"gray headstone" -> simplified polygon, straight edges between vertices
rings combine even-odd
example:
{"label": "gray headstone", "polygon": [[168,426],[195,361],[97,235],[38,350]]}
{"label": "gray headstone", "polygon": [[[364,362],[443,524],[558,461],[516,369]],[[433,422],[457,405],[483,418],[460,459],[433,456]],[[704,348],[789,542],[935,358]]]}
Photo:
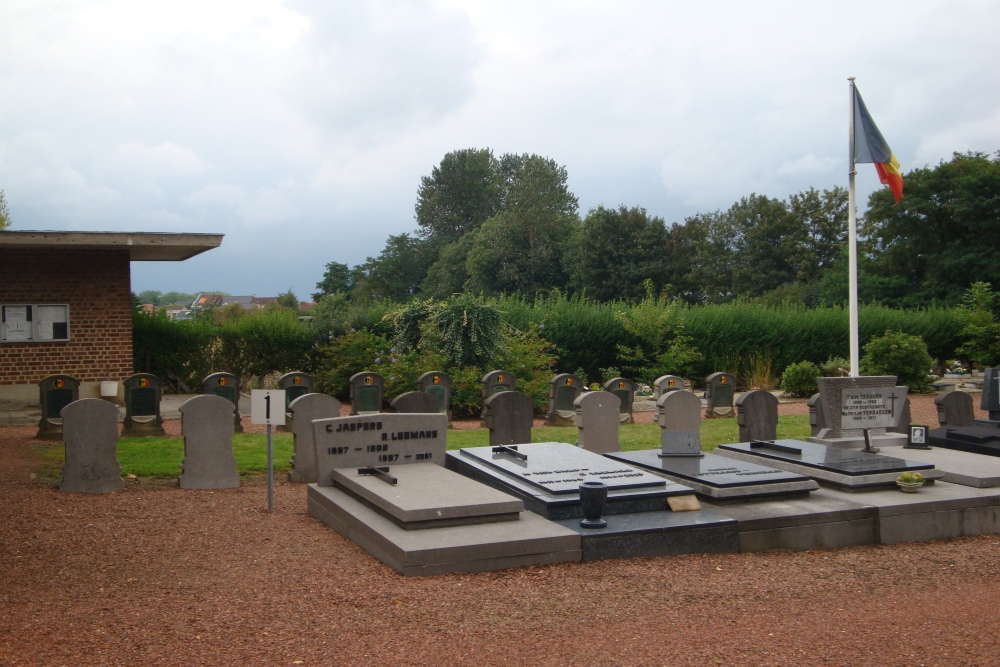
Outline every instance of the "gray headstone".
{"label": "gray headstone", "polygon": [[79,380],[68,375],[52,375],[44,378],[38,383],[39,389],[39,402],[41,409],[41,417],[39,423],[39,430],[36,435],[36,439],[49,440],[62,440],[62,423],[61,410],[73,402],[79,399]]}
{"label": "gray headstone", "polygon": [[818,436],[823,429],[827,428],[826,419],[826,414],[822,402],[821,394],[817,393],[812,396],[807,403],[809,410],[809,417],[811,436]]}
{"label": "gray headstone", "polygon": [[235,375],[225,372],[218,372],[208,375],[202,382],[204,394],[219,396],[231,402],[233,406],[233,420],[234,432],[239,433],[243,432],[239,410],[240,388],[240,381]]}
{"label": "gray headstone", "polygon": [[761,390],[752,390],[741,394],[735,401],[739,431],[739,440],[744,443],[753,440],[773,440],[777,438],[776,430],[778,418],[778,399],[769,392]]}
{"label": "gray headstone", "polygon": [[81,493],[104,493],[121,490],[125,486],[121,476],[121,468],[116,457],[119,410],[114,404],[100,399],[81,399],[73,402],[61,409],[62,428],[65,445],[65,464],[63,468],[63,478],[58,489],[62,491]]}
{"label": "gray headstone", "polygon": [[972,426],[975,420],[974,403],[970,395],[962,391],[953,390],[944,393],[936,397],[934,402],[937,407],[937,412],[940,426],[959,427]]}
{"label": "gray headstone", "polygon": [[516,377],[512,374],[505,370],[494,370],[485,374],[482,379],[481,392],[483,403],[483,407],[481,415],[484,425],[487,419],[486,399],[494,394],[505,391],[514,391],[516,388]]}
{"label": "gray headstone", "polygon": [[701,414],[701,400],[692,393],[685,391],[672,391],[665,394],[657,401],[658,415],[658,422],[661,428],[661,456],[703,456],[700,440]]}
{"label": "gray headstone", "polygon": [[313,392],[313,388],[314,384],[311,376],[305,373],[297,371],[282,374],[278,379],[277,384],[277,388],[285,391],[286,403],[286,410],[294,400],[300,397]]}
{"label": "gray headstone", "polygon": [[717,372],[707,376],[705,393],[706,401],[705,418],[730,417],[735,414],[734,400],[736,387],[736,376],[723,372]]}
{"label": "gray headstone", "polygon": [[179,479],[180,487],[187,489],[211,489],[234,488],[239,486],[239,478],[233,453],[232,440],[234,432],[233,417],[233,403],[223,396],[206,394],[193,397],[180,406],[184,444],[184,457],[181,465],[182,471]]}
{"label": "gray headstone", "polygon": [[677,376],[671,375],[664,375],[657,378],[654,382],[654,401],[658,401],[660,397],[667,392],[680,390],[684,390],[684,379]]}
{"label": "gray headstone", "polygon": [[534,402],[530,396],[521,392],[513,391],[505,391],[493,395],[487,398],[485,403],[486,413],[486,426],[490,431],[490,446],[530,443],[533,418]]}
{"label": "gray headstone", "polygon": [[378,414],[315,420],[313,424],[317,462],[317,486],[333,486],[333,471],[340,468],[377,466],[390,468],[390,475],[393,467],[414,463],[432,463],[444,466],[446,447],[447,419],[443,414],[382,413]]}
{"label": "gray headstone", "polygon": [[603,388],[604,390],[612,393],[619,398],[620,404],[620,421],[623,423],[633,423],[632,411],[635,393],[637,388],[635,383],[622,377],[616,377],[604,383]]}
{"label": "gray headstone", "polygon": [[394,412],[401,413],[440,413],[439,409],[440,405],[438,398],[428,393],[420,391],[411,391],[398,396],[391,401],[390,406]]}
{"label": "gray headstone", "polygon": [[294,452],[288,477],[290,482],[305,483],[317,483],[317,462],[313,424],[314,420],[340,417],[341,403],[335,398],[324,394],[310,393],[293,400],[288,407],[293,416],[291,428],[293,434]]}
{"label": "gray headstone", "polygon": [[545,424],[552,426],[568,426],[574,424],[574,402],[583,390],[583,382],[577,377],[568,373],[562,373],[550,379],[549,400],[549,406]]}
{"label": "gray headstone", "polygon": [[435,396],[439,402],[439,407],[438,411],[445,414],[450,414],[450,404],[452,384],[450,376],[439,371],[431,371],[421,375],[417,380],[419,390]]}
{"label": "gray headstone", "polygon": [[373,414],[381,412],[383,403],[385,380],[380,374],[364,371],[351,376],[350,381],[351,415]]}
{"label": "gray headstone", "polygon": [[591,452],[602,454],[620,451],[619,431],[620,417],[620,399],[614,394],[607,391],[593,391],[581,395],[574,401],[575,415],[575,422],[578,429],[578,439],[580,447]]}
{"label": "gray headstone", "polygon": [[144,373],[139,373],[126,378],[123,382],[126,412],[124,418],[122,435],[126,437],[150,435],[165,435],[160,410],[160,405],[162,397],[162,381],[155,375]]}
{"label": "gray headstone", "polygon": [[[896,387],[896,376],[865,376],[863,377],[837,377],[817,379],[827,427],[820,431],[817,438],[832,439],[855,436],[860,436],[863,428],[875,429],[884,428],[881,424],[895,426],[901,416],[902,403],[900,399],[906,397],[906,387]],[[896,399],[890,399],[888,394],[878,401],[878,413],[887,412],[879,415],[867,414],[875,411],[864,408],[868,400],[876,400],[864,398],[867,389],[901,390],[894,392]],[[887,420],[885,415],[889,414],[895,420]]]}
{"label": "gray headstone", "polygon": [[1000,368],[991,368],[985,368],[983,380],[983,388],[981,402],[981,409],[988,411],[990,420],[996,421],[1000,420]]}

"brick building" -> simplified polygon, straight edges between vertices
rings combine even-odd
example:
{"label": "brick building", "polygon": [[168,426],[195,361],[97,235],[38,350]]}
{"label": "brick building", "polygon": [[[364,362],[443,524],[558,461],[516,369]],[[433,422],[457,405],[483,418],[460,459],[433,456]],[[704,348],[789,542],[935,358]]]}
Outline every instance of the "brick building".
{"label": "brick building", "polygon": [[0,231],[0,409],[38,404],[38,381],[51,374],[68,374],[81,381],[80,397],[98,397],[101,378],[123,379],[133,374],[130,263],[134,261],[181,261],[221,245],[222,234],[189,234],[102,232]]}

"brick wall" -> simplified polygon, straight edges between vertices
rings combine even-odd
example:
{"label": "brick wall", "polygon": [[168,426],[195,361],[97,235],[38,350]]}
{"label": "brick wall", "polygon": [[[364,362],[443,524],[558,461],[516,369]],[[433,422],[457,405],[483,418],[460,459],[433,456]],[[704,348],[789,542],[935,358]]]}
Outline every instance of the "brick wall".
{"label": "brick wall", "polygon": [[68,304],[70,341],[66,342],[36,343],[0,343],[0,385],[35,384],[46,376],[57,373],[68,374],[83,382],[95,381],[107,375],[119,380],[133,374],[130,269],[129,250],[107,249],[22,249],[0,248],[0,304]]}

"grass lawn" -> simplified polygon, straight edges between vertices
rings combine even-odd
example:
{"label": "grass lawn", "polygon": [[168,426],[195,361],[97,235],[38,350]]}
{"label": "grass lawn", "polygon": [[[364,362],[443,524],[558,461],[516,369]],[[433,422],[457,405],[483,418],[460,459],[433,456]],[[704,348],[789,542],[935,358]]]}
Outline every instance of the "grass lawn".
{"label": "grass lawn", "polygon": [[[124,473],[147,478],[179,478],[183,453],[183,440],[178,438],[139,437],[118,439],[117,454]],[[266,446],[267,438],[265,434],[236,434],[233,438],[233,446],[238,472],[242,475],[266,473]],[[622,450],[626,451],[659,448],[660,427],[654,423],[621,425],[619,433]],[[720,444],[738,441],[738,428],[735,418],[702,421],[701,430],[702,450],[711,451]],[[448,450],[489,445],[489,434],[487,429],[449,430],[447,434]],[[42,471],[46,476],[60,477],[64,458],[63,443],[39,444],[37,450],[43,461]],[[811,433],[807,414],[779,417],[777,432],[779,438],[804,439]],[[573,427],[541,427],[532,429],[532,442],[558,442],[573,443],[577,442],[577,429]],[[287,472],[293,452],[293,439],[291,433],[275,433],[273,437],[274,447],[274,470]]]}

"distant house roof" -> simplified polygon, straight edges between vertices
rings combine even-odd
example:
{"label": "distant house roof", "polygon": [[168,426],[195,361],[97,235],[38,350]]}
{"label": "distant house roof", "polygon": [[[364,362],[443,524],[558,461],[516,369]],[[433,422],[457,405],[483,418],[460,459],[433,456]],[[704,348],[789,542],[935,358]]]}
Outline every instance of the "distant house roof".
{"label": "distant house roof", "polygon": [[247,309],[254,308],[256,304],[254,303],[255,297],[253,296],[223,296],[222,306],[230,305],[237,302],[242,308]]}
{"label": "distant house roof", "polygon": [[138,232],[18,231],[6,230],[0,233],[0,247],[48,249],[95,248],[105,249],[112,248],[129,249],[130,261],[182,261],[206,251],[221,246],[223,234]]}
{"label": "distant house roof", "polygon": [[203,293],[198,295],[197,295],[191,305],[191,309],[198,308],[206,308],[217,307],[223,305],[224,296],[220,294],[208,293]]}
{"label": "distant house roof", "polygon": [[262,307],[269,305],[277,300],[277,297],[256,297],[256,296],[252,298],[253,304]]}

